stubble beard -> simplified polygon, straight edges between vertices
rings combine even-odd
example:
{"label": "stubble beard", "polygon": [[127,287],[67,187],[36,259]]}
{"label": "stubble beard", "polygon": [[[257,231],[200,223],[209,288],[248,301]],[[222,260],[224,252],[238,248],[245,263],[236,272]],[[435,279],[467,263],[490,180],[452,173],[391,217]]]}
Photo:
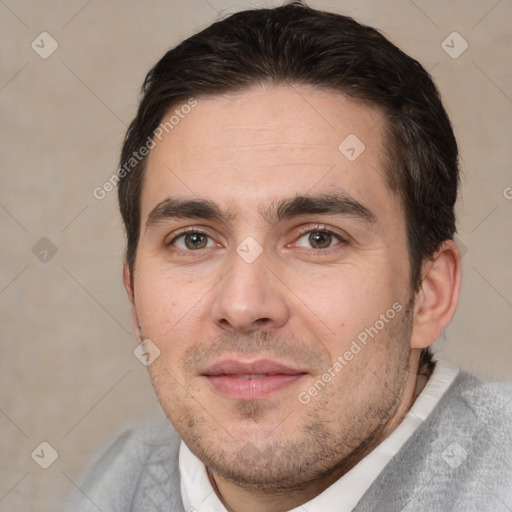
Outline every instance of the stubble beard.
{"label": "stubble beard", "polygon": [[[344,391],[342,386],[326,388],[319,393],[319,397],[290,415],[306,414],[287,439],[280,435],[280,425],[262,438],[241,439],[236,434],[230,438],[226,433],[230,425],[222,427],[197,404],[176,406],[179,401],[167,387],[165,393],[152,376],[159,399],[169,419],[193,453],[204,463],[209,472],[248,490],[277,495],[299,490],[316,481],[328,482],[339,478],[382,441],[382,434],[399,406],[409,368],[409,344],[412,327],[412,308],[411,303],[378,337],[369,343],[379,343],[390,349],[390,358],[378,373],[362,364],[357,367],[353,365],[351,375],[364,385],[363,370],[370,371],[383,385],[363,402],[359,402],[359,408],[345,415],[339,413],[340,402],[334,397]],[[240,353],[289,354],[290,341],[282,342],[266,331],[241,338],[231,333],[208,348],[195,347],[185,355],[185,370],[194,368],[198,360],[216,352],[225,353],[230,349],[235,349]],[[266,420],[272,412],[264,401],[235,401],[233,411],[238,420],[263,431],[269,430]],[[321,351],[313,352],[308,359],[324,369],[328,366]],[[312,346],[297,349],[302,354]],[[346,367],[337,378],[342,380]],[[278,423],[278,418],[274,416],[272,423]],[[362,350],[373,350],[369,345]],[[284,427],[288,418],[281,420]]]}

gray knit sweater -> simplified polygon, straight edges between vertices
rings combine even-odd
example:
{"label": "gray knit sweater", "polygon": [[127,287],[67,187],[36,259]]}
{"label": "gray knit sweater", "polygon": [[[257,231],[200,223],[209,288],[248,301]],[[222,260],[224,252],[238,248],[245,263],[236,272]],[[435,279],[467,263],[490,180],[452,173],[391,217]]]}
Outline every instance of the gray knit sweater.
{"label": "gray knit sweater", "polygon": [[[353,512],[512,512],[512,385],[484,382],[465,372],[461,372],[435,408],[388,464],[361,499]],[[178,459],[180,437],[166,421],[126,431],[95,464],[68,503],[67,512],[185,512],[181,501]],[[334,502],[331,509],[323,512],[338,512],[338,506]]]}

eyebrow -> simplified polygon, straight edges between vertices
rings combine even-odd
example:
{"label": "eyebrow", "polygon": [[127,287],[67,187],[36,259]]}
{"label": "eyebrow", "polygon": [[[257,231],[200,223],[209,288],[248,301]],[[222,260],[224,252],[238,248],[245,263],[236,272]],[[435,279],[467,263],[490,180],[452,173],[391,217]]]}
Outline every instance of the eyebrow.
{"label": "eyebrow", "polygon": [[[324,214],[348,216],[368,224],[376,223],[376,216],[371,210],[355,199],[343,193],[332,193],[330,194],[308,195],[301,195],[273,202],[269,207],[259,211],[260,215],[271,225],[287,219],[314,214]],[[183,218],[189,218],[220,221],[218,222],[229,223],[237,216],[237,211],[232,209],[223,212],[218,205],[211,200],[203,199],[181,199],[174,197],[168,197],[156,205],[149,214],[146,224],[146,230],[157,224],[169,220]]]}
{"label": "eyebrow", "polygon": [[332,193],[328,194],[297,196],[291,199],[281,200],[275,204],[272,204],[266,212],[262,212],[262,215],[271,223],[300,216],[314,214],[320,214],[341,215],[350,217],[368,224],[372,224],[376,222],[376,217],[374,213],[360,202],[349,196],[343,193]]}

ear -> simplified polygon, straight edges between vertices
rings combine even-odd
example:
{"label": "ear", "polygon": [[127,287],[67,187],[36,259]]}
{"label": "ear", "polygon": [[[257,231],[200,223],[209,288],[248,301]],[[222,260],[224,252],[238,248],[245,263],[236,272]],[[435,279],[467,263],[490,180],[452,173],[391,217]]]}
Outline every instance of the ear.
{"label": "ear", "polygon": [[134,280],[129,267],[127,261],[125,261],[123,267],[123,282],[129,299],[131,312],[133,329],[137,340],[142,340],[142,336],[140,330],[140,325],[139,321],[136,307],[135,303],[134,288]]}
{"label": "ear", "polygon": [[416,349],[426,348],[435,342],[452,319],[456,309],[459,294],[461,278],[461,259],[459,250],[454,240],[446,240],[436,253],[433,259],[425,262],[422,271],[423,276],[421,285],[415,297],[413,329],[411,337],[411,348]]}

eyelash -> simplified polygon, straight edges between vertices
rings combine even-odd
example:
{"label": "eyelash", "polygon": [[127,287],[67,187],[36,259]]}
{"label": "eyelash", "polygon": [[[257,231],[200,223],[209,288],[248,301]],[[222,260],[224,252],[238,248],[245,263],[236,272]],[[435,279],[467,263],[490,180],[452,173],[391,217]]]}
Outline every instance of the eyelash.
{"label": "eyelash", "polygon": [[[168,242],[167,241],[165,245],[168,247],[172,246],[178,239],[184,236],[192,234],[197,234],[206,236],[213,240],[213,238],[206,232],[196,228],[185,228],[182,230],[180,230],[174,234],[173,238]],[[196,252],[192,250],[184,251],[180,251],[189,253]]]}
{"label": "eyelash", "polygon": [[313,255],[318,256],[328,255],[333,251],[338,250],[340,246],[347,245],[349,241],[348,235],[333,229],[323,224],[318,224],[311,226],[304,226],[299,229],[299,234],[292,243],[295,243],[308,233],[317,232],[325,233],[334,236],[340,241],[329,247],[321,249],[311,247],[311,248],[300,247],[298,248],[304,250]]}
{"label": "eyelash", "polygon": [[[346,245],[348,242],[348,236],[334,230],[323,224],[319,224],[312,226],[305,226],[300,228],[298,236],[295,239],[293,243],[297,242],[301,238],[306,234],[314,232],[320,232],[332,235],[338,239],[338,243],[330,247],[322,249],[311,248],[308,250],[315,253],[326,254],[340,245]],[[213,238],[207,233],[196,228],[185,228],[177,232],[169,242],[165,244],[168,247],[172,246],[179,238],[191,234],[198,234],[206,236],[213,240]],[[189,253],[199,252],[202,250],[189,250],[185,251],[178,249],[179,251]],[[307,250],[306,248],[301,248]]]}

